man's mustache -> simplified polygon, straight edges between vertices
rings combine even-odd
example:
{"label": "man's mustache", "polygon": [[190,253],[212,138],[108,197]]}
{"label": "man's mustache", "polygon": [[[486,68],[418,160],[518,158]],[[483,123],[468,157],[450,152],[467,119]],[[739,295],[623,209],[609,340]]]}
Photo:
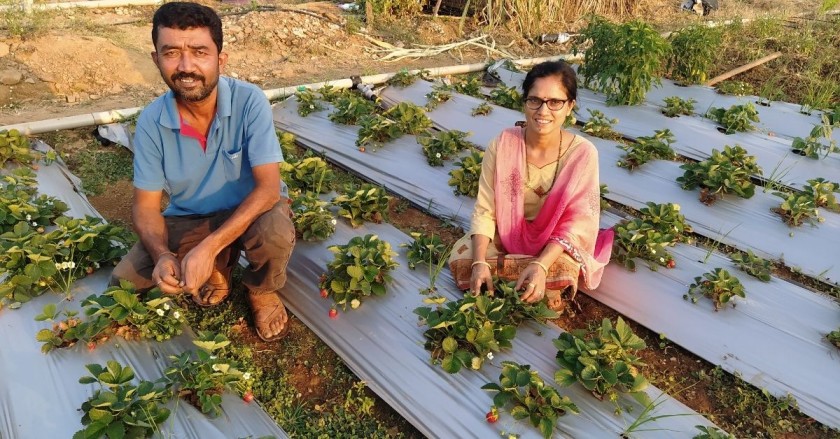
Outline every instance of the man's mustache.
{"label": "man's mustache", "polygon": [[203,75],[191,73],[180,72],[172,75],[170,79],[174,82],[178,80],[187,79],[192,79],[203,82],[206,79]]}

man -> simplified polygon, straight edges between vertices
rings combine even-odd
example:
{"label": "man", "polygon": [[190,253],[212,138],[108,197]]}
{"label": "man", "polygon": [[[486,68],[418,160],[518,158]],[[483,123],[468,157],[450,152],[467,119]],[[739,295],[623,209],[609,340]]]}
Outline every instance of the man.
{"label": "man", "polygon": [[[152,40],[155,48],[151,55],[170,91],[150,104],[138,118],[135,136],[133,223],[140,240],[114,269],[112,283],[124,279],[132,282],[141,291],[157,286],[167,294],[189,293],[201,307],[219,304],[230,292],[230,273],[242,249],[249,263],[242,280],[247,289],[257,333],[265,341],[278,340],[288,331],[287,313],[277,291],[286,281],[286,267],[295,242],[294,228],[290,219],[286,188],[280,178],[278,164],[283,158],[274,130],[270,107],[262,91],[255,86],[220,75],[228,57],[222,50],[222,28],[220,18],[212,9],[195,3],[173,2],[160,6],[153,18]],[[163,214],[160,207],[164,188],[169,193],[170,202]]]}

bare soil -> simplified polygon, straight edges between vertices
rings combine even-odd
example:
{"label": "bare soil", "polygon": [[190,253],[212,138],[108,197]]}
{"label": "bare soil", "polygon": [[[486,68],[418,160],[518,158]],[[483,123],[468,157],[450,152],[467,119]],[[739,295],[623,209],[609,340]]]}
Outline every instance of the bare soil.
{"label": "bare soil", "polygon": [[[78,10],[49,15],[50,24],[38,32],[22,37],[10,37],[0,27],[0,70],[14,70],[24,74],[21,83],[0,87],[0,126],[9,124],[144,105],[166,90],[151,59],[150,24],[153,8],[131,8]],[[462,40],[457,31],[457,19],[422,17],[409,22],[387,22],[377,29],[366,29],[358,17],[346,14],[330,1],[298,4],[273,3],[274,8],[310,11],[318,17],[287,10],[259,11],[233,8],[221,3],[207,3],[229,14],[224,16],[225,50],[230,56],[225,74],[253,82],[265,89],[375,73],[485,61],[491,53],[480,49],[469,48],[432,57],[396,63],[382,62],[380,48],[356,30],[399,47],[414,44],[436,45]],[[746,419],[718,397],[707,376],[714,367],[632,322],[633,327],[652,348],[642,354],[653,382],[662,389],[683,390],[670,393],[693,409],[727,425],[753,423],[743,431],[763,436],[759,420]],[[253,349],[255,362],[266,367],[287,367],[291,383],[306,402],[319,405],[342,396],[346,389],[324,380],[337,366],[328,361],[326,374],[310,366],[323,358],[318,338],[297,319],[290,315],[291,334],[278,345],[260,342],[246,316],[232,328],[239,340]],[[814,0],[723,0],[713,19],[800,14],[817,8]],[[407,205],[405,201],[393,201],[389,220],[404,230],[440,234],[445,242],[452,243],[464,233]],[[132,182],[118,181],[101,194],[89,199],[107,219],[130,223]],[[682,0],[647,0],[639,7],[641,17],[667,30],[704,19],[678,10]],[[564,328],[583,328],[606,317],[615,319],[619,314],[582,293],[577,297],[578,307],[573,307],[556,322]],[[541,56],[566,52],[570,47],[559,45],[538,46],[508,34],[504,29],[496,29],[492,34],[498,45],[517,57]],[[64,152],[84,147],[90,139],[86,130],[76,130],[62,138]],[[817,431],[803,426],[798,433],[775,432],[770,437],[821,437]],[[573,31],[581,25],[580,20],[562,25],[562,30]],[[301,354],[289,359],[282,356],[292,345]],[[793,422],[809,426],[812,421],[800,416]],[[481,30],[468,28],[467,35],[476,35]],[[395,415],[378,406],[387,418]],[[2,44],[8,45],[9,53],[4,56]],[[405,433],[416,436],[407,425]]]}

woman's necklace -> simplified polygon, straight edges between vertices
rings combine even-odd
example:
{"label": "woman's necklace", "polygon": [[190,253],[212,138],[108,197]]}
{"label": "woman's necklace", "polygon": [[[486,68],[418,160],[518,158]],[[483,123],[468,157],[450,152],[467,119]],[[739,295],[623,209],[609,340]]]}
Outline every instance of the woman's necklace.
{"label": "woman's necklace", "polygon": [[534,187],[531,182],[530,175],[530,166],[527,161],[527,155],[526,158],[526,181],[525,186],[529,189],[533,191],[538,197],[542,198],[546,196],[553,186],[556,181],[558,173],[558,169],[560,164],[560,160],[564,154],[563,149],[563,132],[561,131],[560,145],[558,149],[558,152],[554,176],[551,183],[548,187],[548,189],[545,189],[541,186]]}

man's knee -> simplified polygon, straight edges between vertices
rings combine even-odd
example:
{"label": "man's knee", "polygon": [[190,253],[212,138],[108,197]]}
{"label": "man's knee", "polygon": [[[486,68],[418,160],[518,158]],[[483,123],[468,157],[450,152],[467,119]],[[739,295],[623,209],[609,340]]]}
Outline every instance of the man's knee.
{"label": "man's knee", "polygon": [[271,209],[260,216],[255,221],[248,229],[242,238],[243,247],[247,251],[260,248],[264,251],[274,254],[283,254],[291,251],[296,242],[294,225],[290,217],[290,212],[288,204],[284,198]]}

